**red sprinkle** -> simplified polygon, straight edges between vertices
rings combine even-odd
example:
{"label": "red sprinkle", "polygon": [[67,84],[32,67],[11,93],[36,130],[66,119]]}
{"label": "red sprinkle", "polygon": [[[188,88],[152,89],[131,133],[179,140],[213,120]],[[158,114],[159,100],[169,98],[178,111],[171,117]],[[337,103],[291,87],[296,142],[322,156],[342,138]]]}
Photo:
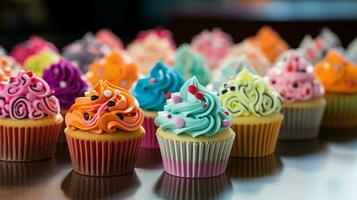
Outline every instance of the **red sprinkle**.
{"label": "red sprinkle", "polygon": [[170,99],[171,97],[171,93],[169,92],[165,94],[166,99]]}
{"label": "red sprinkle", "polygon": [[287,67],[287,71],[290,72],[294,71],[293,70],[292,66],[289,64]]}
{"label": "red sprinkle", "polygon": [[206,108],[207,106],[206,102],[205,104],[204,102],[202,105],[203,108]]}
{"label": "red sprinkle", "polygon": [[229,114],[226,110],[224,113],[228,116]]}
{"label": "red sprinkle", "polygon": [[188,87],[188,91],[192,94],[195,94],[197,92],[197,88],[193,85],[191,85]]}
{"label": "red sprinkle", "polygon": [[148,81],[153,84],[154,83],[156,83],[156,79],[154,78],[152,78]]}
{"label": "red sprinkle", "polygon": [[196,98],[200,100],[203,100],[203,94],[199,92],[196,92],[195,95]]}
{"label": "red sprinkle", "polygon": [[173,115],[169,114],[168,113],[167,118],[171,119],[173,117],[171,116]]}
{"label": "red sprinkle", "polygon": [[10,81],[15,81],[17,79],[14,77],[10,77]]}
{"label": "red sprinkle", "polygon": [[34,76],[33,75],[32,71],[27,71],[26,74],[30,77]]}

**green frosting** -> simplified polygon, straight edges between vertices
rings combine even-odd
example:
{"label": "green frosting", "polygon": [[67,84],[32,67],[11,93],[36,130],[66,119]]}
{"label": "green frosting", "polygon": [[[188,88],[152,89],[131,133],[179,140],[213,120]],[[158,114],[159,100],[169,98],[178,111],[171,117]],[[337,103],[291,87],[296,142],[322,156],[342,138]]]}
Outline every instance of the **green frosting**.
{"label": "green frosting", "polygon": [[273,88],[269,87],[265,80],[257,75],[254,75],[245,69],[244,69],[234,79],[230,80],[224,84],[219,93],[221,101],[224,107],[234,116],[246,116],[253,115],[261,117],[269,115],[273,113],[280,112],[282,105],[282,99],[278,92],[276,92]]}
{"label": "green frosting", "polygon": [[179,47],[176,52],[175,60],[173,64],[174,69],[177,71],[187,80],[193,77],[194,76],[196,76],[199,82],[203,85],[207,85],[210,81],[211,77],[211,73],[208,67],[205,62],[204,58],[200,55],[191,50],[187,44],[184,44]]}

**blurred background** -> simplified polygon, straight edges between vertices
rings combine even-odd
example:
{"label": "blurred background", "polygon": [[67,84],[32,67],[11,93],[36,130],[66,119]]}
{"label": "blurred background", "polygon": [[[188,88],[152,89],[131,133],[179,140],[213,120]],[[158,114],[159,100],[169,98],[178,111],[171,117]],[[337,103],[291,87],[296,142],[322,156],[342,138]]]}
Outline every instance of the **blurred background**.
{"label": "blurred background", "polygon": [[314,1],[302,0],[298,1],[288,0],[277,1],[273,0],[190,0],[126,0],[113,1],[105,0],[0,0],[0,44],[8,49],[20,41],[24,40],[31,35],[39,35],[53,42],[60,48],[72,41],[81,37],[85,32],[90,31],[94,32],[101,28],[109,28],[127,43],[134,38],[138,31],[155,27],[160,25],[171,30],[177,43],[189,42],[191,38],[205,28],[210,29],[214,27],[220,27],[234,37],[236,43],[247,37],[254,34],[263,25],[269,25],[279,32],[284,39],[289,42],[291,46],[296,47],[306,33],[316,36],[322,27],[328,26],[339,35],[345,46],[357,35],[357,0],[324,0]]}

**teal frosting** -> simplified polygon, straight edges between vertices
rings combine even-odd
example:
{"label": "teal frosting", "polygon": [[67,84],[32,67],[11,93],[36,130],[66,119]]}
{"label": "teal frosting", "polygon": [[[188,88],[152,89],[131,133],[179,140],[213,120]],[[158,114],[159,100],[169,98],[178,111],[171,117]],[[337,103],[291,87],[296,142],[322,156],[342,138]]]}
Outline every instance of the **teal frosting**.
{"label": "teal frosting", "polygon": [[185,82],[181,75],[174,70],[168,68],[161,62],[157,62],[155,66],[152,68],[149,76],[138,80],[136,84],[131,91],[138,101],[141,108],[145,110],[154,111],[162,111],[167,99],[170,95],[170,94],[174,92],[178,92],[184,83]]}
{"label": "teal frosting", "polygon": [[183,45],[181,45],[177,50],[175,60],[173,66],[177,71],[183,75],[186,80],[190,79],[194,76],[196,76],[198,80],[201,84],[206,85],[210,82],[211,77],[211,73],[203,57],[192,50],[191,50],[187,44]]}
{"label": "teal frosting", "polygon": [[[178,93],[173,93],[171,99],[167,100],[167,104],[164,108],[164,111],[160,112],[155,120],[156,125],[160,126],[160,128],[173,134],[177,135],[185,133],[193,137],[196,137],[202,135],[209,137],[218,133],[223,128],[227,128],[231,126],[231,118],[228,112],[223,109],[218,96],[211,92],[201,85],[195,77],[193,77],[186,82]],[[188,90],[193,88],[192,87],[196,88],[197,92],[193,93]]]}

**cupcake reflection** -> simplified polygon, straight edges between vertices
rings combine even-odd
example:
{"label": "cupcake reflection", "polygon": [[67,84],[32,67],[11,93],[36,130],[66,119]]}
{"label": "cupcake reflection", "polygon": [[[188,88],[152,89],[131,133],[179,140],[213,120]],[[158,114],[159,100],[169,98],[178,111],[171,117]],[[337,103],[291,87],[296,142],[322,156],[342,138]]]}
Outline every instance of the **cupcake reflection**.
{"label": "cupcake reflection", "polygon": [[155,192],[158,197],[164,199],[176,200],[191,199],[201,199],[205,200],[212,199],[231,199],[233,189],[230,180],[226,174],[219,176],[210,178],[194,179],[178,177],[163,173],[158,181],[155,186]]}
{"label": "cupcake reflection", "polygon": [[278,141],[277,150],[277,154],[284,156],[302,156],[319,152],[325,148],[324,144],[319,142],[316,138],[311,140],[289,141],[284,141],[282,140]]}

